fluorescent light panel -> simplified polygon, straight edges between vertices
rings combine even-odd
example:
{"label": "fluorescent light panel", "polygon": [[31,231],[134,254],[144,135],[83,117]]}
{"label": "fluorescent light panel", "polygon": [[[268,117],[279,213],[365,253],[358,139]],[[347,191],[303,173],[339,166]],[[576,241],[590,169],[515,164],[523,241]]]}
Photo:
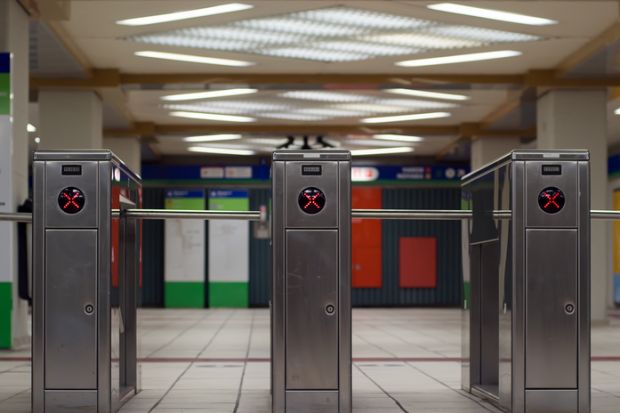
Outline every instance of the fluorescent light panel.
{"label": "fluorescent light panel", "polygon": [[138,51],[134,53],[136,56],[143,57],[184,62],[226,66],[237,67],[245,67],[255,65],[252,62],[228,59],[216,58],[203,56],[172,53],[152,51]]}
{"label": "fluorescent light panel", "polygon": [[501,43],[541,40],[539,36],[463,25],[456,25],[341,6],[274,16],[235,21],[227,24],[192,27],[161,32],[127,37],[131,41],[165,46],[194,48],[260,54],[258,55],[328,62],[345,62],[360,61],[383,56],[411,55],[427,51],[480,47]]}
{"label": "fluorescent light panel", "polygon": [[356,94],[327,91],[315,91],[309,90],[307,91],[288,91],[280,94],[279,96],[292,99],[306,100],[333,103],[346,103],[370,101],[373,97]]}
{"label": "fluorescent light panel", "polygon": [[394,147],[392,148],[386,148],[368,149],[352,150],[350,151],[352,156],[358,156],[379,155],[393,154],[413,152],[415,148],[407,147]]}
{"label": "fluorescent light panel", "polygon": [[201,153],[216,154],[235,155],[239,155],[244,156],[253,155],[256,153],[251,150],[232,149],[226,148],[218,148],[198,146],[193,146],[188,148],[188,151],[192,152]]}
{"label": "fluorescent light panel", "polygon": [[396,122],[411,121],[431,119],[437,119],[441,118],[450,117],[452,114],[445,112],[431,112],[433,113],[428,113],[412,114],[392,116],[380,117],[376,117],[366,118],[361,120],[362,123],[387,123]]}
{"label": "fluorescent light panel", "polygon": [[253,5],[238,3],[230,3],[211,7],[182,11],[169,13],[121,20],[115,22],[120,25],[133,26],[140,26],[164,23],[173,21],[177,21],[226,13],[241,11],[253,8]]}
{"label": "fluorescent light panel", "polygon": [[182,141],[189,142],[211,142],[218,141],[237,140],[242,138],[242,134],[215,134],[213,135],[206,135],[194,136],[184,137]]}
{"label": "fluorescent light panel", "polygon": [[541,26],[557,24],[558,22],[554,20],[516,13],[484,8],[475,7],[452,3],[439,3],[426,6],[433,10],[463,15],[507,22],[528,25]]}
{"label": "fluorescent light panel", "polygon": [[408,67],[418,67],[462,63],[482,61],[520,56],[522,53],[518,51],[510,50],[504,50],[500,51],[487,52],[464,54],[431,58],[409,60],[396,63],[397,66]]}
{"label": "fluorescent light panel", "polygon": [[235,89],[213,90],[201,92],[189,93],[178,94],[165,96],[161,97],[162,100],[167,101],[186,101],[193,100],[208,99],[220,97],[225,97],[243,95],[256,93],[259,90],[250,88],[239,88]]}
{"label": "fluorescent light panel", "polygon": [[228,115],[208,113],[191,112],[183,111],[173,111],[168,115],[175,117],[187,118],[191,119],[204,120],[223,121],[228,122],[235,122],[244,123],[253,122],[257,119],[251,117],[239,116]]}
{"label": "fluorescent light panel", "polygon": [[377,134],[373,135],[374,140],[375,139],[391,141],[406,142],[412,142],[410,143],[420,142],[424,140],[424,138],[417,136],[406,135],[390,134]]}
{"label": "fluorescent light panel", "polygon": [[409,89],[403,88],[394,88],[392,89],[384,89],[385,92],[403,95],[419,97],[435,99],[441,100],[458,101],[465,101],[471,99],[467,96],[463,95],[443,93],[437,92],[418,90]]}

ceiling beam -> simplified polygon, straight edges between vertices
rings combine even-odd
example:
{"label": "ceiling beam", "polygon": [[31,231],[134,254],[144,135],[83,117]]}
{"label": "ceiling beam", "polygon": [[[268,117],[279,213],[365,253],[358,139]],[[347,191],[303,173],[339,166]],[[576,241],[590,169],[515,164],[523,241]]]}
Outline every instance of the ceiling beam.
{"label": "ceiling beam", "polygon": [[392,133],[426,135],[453,136],[483,136],[506,137],[522,136],[530,132],[519,129],[503,130],[484,129],[481,124],[471,123],[466,123],[458,125],[413,125],[391,126],[369,126],[354,124],[346,125],[312,124],[302,124],[298,125],[284,124],[269,125],[265,124],[224,124],[220,125],[210,124],[155,124],[147,122],[137,122],[130,129],[104,129],[104,137],[150,137],[158,135],[178,135],[227,133],[285,135],[290,134],[325,135],[323,134],[342,135],[350,134],[367,135],[378,133]]}
{"label": "ceiling beam", "polygon": [[421,88],[436,88],[440,82],[447,85],[467,85],[471,84],[504,85],[516,87],[559,87],[582,88],[620,86],[620,76],[567,78],[560,78],[554,70],[543,70],[531,71],[522,75],[472,75],[464,74],[442,75],[426,74],[422,75],[366,74],[201,74],[124,74],[115,69],[93,69],[89,77],[84,79],[74,78],[31,78],[31,88],[36,89],[94,89],[104,87],[119,87],[123,85],[158,84],[248,84],[252,85],[269,84],[290,85],[294,84],[307,85],[358,85],[362,88],[373,88],[379,85],[409,86]]}

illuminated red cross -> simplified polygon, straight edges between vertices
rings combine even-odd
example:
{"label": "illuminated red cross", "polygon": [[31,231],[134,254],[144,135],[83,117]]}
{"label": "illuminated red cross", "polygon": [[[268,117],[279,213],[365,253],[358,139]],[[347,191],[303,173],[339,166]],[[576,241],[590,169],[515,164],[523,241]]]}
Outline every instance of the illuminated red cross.
{"label": "illuminated red cross", "polygon": [[306,209],[310,206],[313,205],[318,209],[320,209],[321,208],[316,201],[316,200],[320,195],[320,193],[318,193],[314,195],[310,195],[306,193],[303,193],[304,197],[309,201],[304,206],[303,208]]}
{"label": "illuminated red cross", "polygon": [[72,204],[75,208],[80,209],[80,206],[75,201],[80,195],[79,193],[75,193],[71,196],[69,195],[65,192],[63,192],[63,196],[66,198],[67,202],[63,207],[63,209],[67,209]]}
{"label": "illuminated red cross", "polygon": [[550,193],[544,192],[543,194],[546,198],[547,199],[547,203],[542,207],[546,210],[549,206],[553,206],[559,209],[561,207],[560,206],[556,201],[560,194],[559,190],[552,195],[548,194]]}

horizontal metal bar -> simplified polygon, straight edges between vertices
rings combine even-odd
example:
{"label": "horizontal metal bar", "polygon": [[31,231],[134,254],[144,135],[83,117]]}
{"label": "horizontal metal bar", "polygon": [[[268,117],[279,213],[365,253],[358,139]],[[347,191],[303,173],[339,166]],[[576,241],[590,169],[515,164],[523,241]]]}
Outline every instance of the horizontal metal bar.
{"label": "horizontal metal bar", "polygon": [[463,210],[417,210],[395,209],[352,209],[352,218],[392,220],[396,219],[405,220],[461,220],[471,218],[471,211]]}
{"label": "horizontal metal bar", "polygon": [[620,211],[610,210],[591,210],[591,219],[600,220],[620,220]]}
{"label": "horizontal metal bar", "polygon": [[129,209],[123,210],[122,214],[127,217],[152,220],[165,219],[187,219],[210,220],[230,220],[228,219],[256,221],[260,220],[260,211],[227,211],[205,210],[174,210],[152,209]]}
{"label": "horizontal metal bar", "polygon": [[[203,210],[174,210],[152,209],[127,209],[122,212],[127,217],[152,220],[169,219],[191,219],[206,220],[231,219],[257,221],[261,219],[260,211],[225,211]],[[472,210],[417,210],[395,209],[352,209],[352,218],[392,220],[463,220],[472,218]],[[591,220],[620,220],[620,211],[610,210],[591,210]],[[32,213],[12,213],[0,212],[0,221],[23,222],[32,222]],[[511,219],[511,210],[498,210],[493,212],[494,219]],[[113,217],[117,217],[121,214],[117,208],[111,212]]]}
{"label": "horizontal metal bar", "polygon": [[32,214],[30,213],[12,213],[0,212],[0,221],[27,222],[25,223],[32,222]]}

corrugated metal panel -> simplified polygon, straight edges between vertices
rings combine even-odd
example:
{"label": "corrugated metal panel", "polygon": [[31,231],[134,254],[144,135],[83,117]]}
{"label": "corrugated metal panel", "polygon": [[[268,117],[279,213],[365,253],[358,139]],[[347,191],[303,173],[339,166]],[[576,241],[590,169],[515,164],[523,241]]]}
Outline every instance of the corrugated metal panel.
{"label": "corrugated metal panel", "polygon": [[[353,306],[460,306],[462,292],[461,279],[461,230],[460,223],[455,221],[390,221],[383,221],[383,287],[378,289],[354,289],[352,293]],[[437,289],[422,288],[399,288],[399,240],[401,236],[437,237]],[[460,188],[399,189],[385,188],[383,192],[383,209],[460,209]]]}
{"label": "corrugated metal panel", "polygon": [[[253,226],[257,224],[252,221],[250,231],[250,270],[249,293],[249,305],[252,307],[263,307],[268,306],[271,288],[271,248],[269,239],[255,239]],[[258,210],[262,205],[266,206],[270,205],[271,199],[271,189],[249,189],[250,207],[251,210]]]}
{"label": "corrugated metal panel", "polygon": [[[164,258],[164,222],[157,220],[145,220],[143,223],[143,237],[142,241],[143,249],[143,274],[142,305],[146,307],[163,307]],[[164,207],[165,190],[158,188],[143,188],[143,207],[159,209]]]}

